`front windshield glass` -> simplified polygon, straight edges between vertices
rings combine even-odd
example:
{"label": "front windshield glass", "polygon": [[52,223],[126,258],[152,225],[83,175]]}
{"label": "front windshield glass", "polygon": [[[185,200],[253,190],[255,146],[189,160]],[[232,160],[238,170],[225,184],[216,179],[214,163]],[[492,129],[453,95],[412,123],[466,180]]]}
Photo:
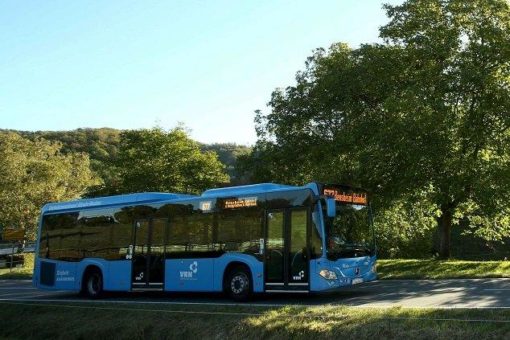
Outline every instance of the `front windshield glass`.
{"label": "front windshield glass", "polygon": [[374,241],[373,227],[371,221],[370,209],[369,206],[360,205],[344,204],[337,203],[336,212],[336,218],[331,218],[325,217],[327,221],[328,235],[328,257],[332,259],[345,258],[349,258],[373,255],[375,246]]}

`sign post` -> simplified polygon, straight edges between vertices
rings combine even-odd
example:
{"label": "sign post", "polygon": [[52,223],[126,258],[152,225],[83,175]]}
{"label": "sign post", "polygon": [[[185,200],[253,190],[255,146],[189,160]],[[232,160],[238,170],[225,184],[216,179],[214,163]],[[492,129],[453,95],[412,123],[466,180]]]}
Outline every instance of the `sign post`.
{"label": "sign post", "polygon": [[9,272],[12,273],[12,269],[14,260],[14,250],[15,242],[12,242],[12,246],[11,257],[10,269]]}

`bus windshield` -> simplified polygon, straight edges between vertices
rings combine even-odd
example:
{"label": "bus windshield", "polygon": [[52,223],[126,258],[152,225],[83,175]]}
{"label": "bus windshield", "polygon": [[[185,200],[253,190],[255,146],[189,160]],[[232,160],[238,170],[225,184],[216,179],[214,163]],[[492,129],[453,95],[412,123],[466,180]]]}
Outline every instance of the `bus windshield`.
{"label": "bus windshield", "polygon": [[336,217],[332,218],[326,217],[328,258],[335,260],[339,258],[350,258],[375,255],[375,242],[370,207],[365,205],[345,204],[336,202]]}

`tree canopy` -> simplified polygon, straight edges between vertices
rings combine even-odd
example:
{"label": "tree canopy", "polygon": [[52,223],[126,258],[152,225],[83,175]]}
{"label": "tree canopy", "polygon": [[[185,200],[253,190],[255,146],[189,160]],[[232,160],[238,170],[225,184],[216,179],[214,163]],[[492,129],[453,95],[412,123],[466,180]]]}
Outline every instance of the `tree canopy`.
{"label": "tree canopy", "polygon": [[256,118],[259,139],[251,158],[245,160],[257,180],[280,180],[300,183],[313,179],[354,184],[367,187],[379,198],[379,207],[388,207],[403,200],[431,202],[441,238],[438,250],[443,257],[449,257],[451,227],[456,223],[473,228],[486,238],[497,238],[509,233],[507,196],[510,192],[510,32],[510,10],[507,0],[409,0],[398,6],[385,5],[389,21],[379,32],[385,43],[365,45],[353,50],[344,44],[335,44],[329,50],[319,49],[307,60],[305,70],[297,73],[295,85],[273,91],[269,113],[258,112]]}
{"label": "tree canopy", "polygon": [[136,192],[153,191],[198,193],[207,188],[213,187],[229,181],[229,177],[225,173],[224,165],[219,161],[216,153],[209,151],[202,152],[198,143],[190,139],[185,129],[178,127],[169,131],[158,128],[126,131],[122,132],[119,146],[119,150],[115,164],[119,178],[119,192]]}
{"label": "tree canopy", "polygon": [[[0,131],[0,214],[0,226],[26,229],[28,238],[35,238],[36,223],[41,207],[48,202],[63,201],[88,196],[108,195],[144,191],[183,192],[198,193],[205,189],[228,183],[229,177],[225,172],[225,166],[214,151],[218,150],[232,172],[238,154],[247,153],[248,148],[231,144],[202,145],[190,139],[186,130],[182,126],[168,131],[159,128],[123,131],[111,129],[80,129],[73,131],[45,132],[34,132]],[[91,163],[89,156],[94,158]]]}
{"label": "tree canopy", "polygon": [[[120,181],[116,167],[117,158],[122,130],[110,128],[79,128],[79,129],[68,131],[26,131],[4,130],[0,129],[0,133],[17,133],[23,137],[33,141],[37,139],[42,138],[62,145],[61,151],[65,154],[68,153],[88,153],[90,160],[91,168],[95,175],[101,179],[100,184],[89,187],[84,196],[89,197],[106,196],[121,193],[123,189],[120,186]],[[237,160],[240,156],[247,154],[251,151],[251,147],[230,143],[221,143],[205,144],[199,143],[200,150],[214,152],[218,154],[218,159],[226,166],[226,171],[230,178],[230,183],[235,184],[247,183],[247,179],[237,171],[238,167]]]}
{"label": "tree canopy", "polygon": [[61,149],[61,144],[39,139],[31,141],[13,133],[1,133],[0,141],[0,224],[6,227],[21,228],[25,229],[27,237],[34,239],[38,216],[42,207],[45,203],[79,198],[85,191],[87,187],[97,183],[98,179],[93,176],[90,167],[88,155],[81,153],[72,153],[62,154]]}

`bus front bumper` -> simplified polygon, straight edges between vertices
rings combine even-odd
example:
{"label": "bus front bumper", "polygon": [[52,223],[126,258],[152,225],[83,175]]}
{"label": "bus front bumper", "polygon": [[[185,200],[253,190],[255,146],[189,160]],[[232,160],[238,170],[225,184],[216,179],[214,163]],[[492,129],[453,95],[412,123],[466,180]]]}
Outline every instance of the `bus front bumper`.
{"label": "bus front bumper", "polygon": [[344,288],[356,286],[365,283],[377,280],[377,275],[375,263],[375,258],[366,257],[361,259],[344,259],[335,261],[331,261],[323,259],[319,260],[312,265],[310,290],[315,292],[326,291],[332,291]]}

